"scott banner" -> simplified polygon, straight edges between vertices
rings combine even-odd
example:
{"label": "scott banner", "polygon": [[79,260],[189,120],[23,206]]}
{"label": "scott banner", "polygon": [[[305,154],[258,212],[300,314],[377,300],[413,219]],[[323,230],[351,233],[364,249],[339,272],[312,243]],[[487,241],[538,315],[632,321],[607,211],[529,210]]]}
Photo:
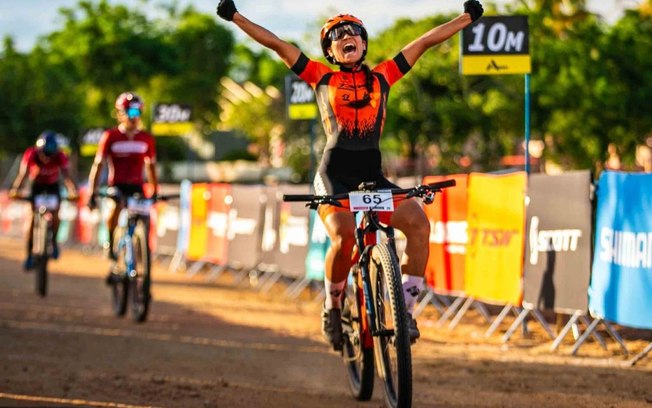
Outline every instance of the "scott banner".
{"label": "scott banner", "polygon": [[589,297],[589,308],[592,315],[627,326],[652,330],[652,174],[640,174],[604,171],[600,176],[597,194],[597,211],[596,218],[595,251]]}
{"label": "scott banner", "polygon": [[499,175],[473,173],[469,176],[468,189],[468,239],[465,269],[465,289],[468,296],[491,303],[520,305],[522,296],[521,282],[523,265],[524,221],[524,202],[527,177],[525,171]]}
{"label": "scott banner", "polygon": [[588,300],[587,294],[590,276],[591,263],[592,221],[591,189],[592,177],[590,171],[576,171],[553,176],[542,174],[532,174],[529,179],[527,207],[527,226],[524,267],[524,292],[523,305],[529,309],[548,310],[570,314],[578,311],[587,312]]}
{"label": "scott banner", "polygon": [[438,182],[449,179],[454,179],[456,183],[455,187],[447,188],[436,195],[433,204],[423,206],[431,228],[429,242],[430,251],[426,269],[426,280],[429,286],[437,293],[444,294],[462,295],[464,291],[464,280],[466,247],[468,239],[467,228],[467,175],[453,175],[449,176],[429,176],[423,179],[423,184]]}

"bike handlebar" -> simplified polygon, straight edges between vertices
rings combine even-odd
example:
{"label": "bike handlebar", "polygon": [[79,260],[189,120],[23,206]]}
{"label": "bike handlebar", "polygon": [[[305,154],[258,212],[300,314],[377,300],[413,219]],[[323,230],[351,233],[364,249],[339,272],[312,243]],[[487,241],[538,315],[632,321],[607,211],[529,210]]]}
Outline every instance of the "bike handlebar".
{"label": "bike handlebar", "polygon": [[[456,186],[456,181],[452,179],[442,181],[408,188],[398,188],[390,190],[393,196],[406,194],[406,198],[417,197],[423,197],[428,194],[440,192],[445,188]],[[309,204],[325,204],[338,205],[340,200],[348,198],[349,193],[339,193],[341,194],[325,195],[301,194],[283,194],[283,201],[288,202],[309,202]]]}

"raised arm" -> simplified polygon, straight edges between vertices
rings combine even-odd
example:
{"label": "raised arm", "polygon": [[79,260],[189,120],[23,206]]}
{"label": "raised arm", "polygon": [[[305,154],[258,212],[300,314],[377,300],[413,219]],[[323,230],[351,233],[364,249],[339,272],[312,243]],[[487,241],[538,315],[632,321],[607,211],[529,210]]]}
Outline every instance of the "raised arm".
{"label": "raised arm", "polygon": [[464,13],[450,21],[434,28],[430,30],[415,40],[410,43],[401,50],[403,54],[410,66],[414,66],[417,61],[428,49],[445,41],[482,16],[483,12],[483,8],[479,1],[475,0],[469,0],[464,3]]}
{"label": "raised arm", "polygon": [[234,23],[244,32],[250,37],[260,44],[276,52],[288,67],[292,67],[299,58],[301,51],[295,46],[288,42],[282,40],[270,31],[259,25],[250,21],[237,11],[233,0],[220,0],[217,10],[217,14],[226,21],[230,21]]}

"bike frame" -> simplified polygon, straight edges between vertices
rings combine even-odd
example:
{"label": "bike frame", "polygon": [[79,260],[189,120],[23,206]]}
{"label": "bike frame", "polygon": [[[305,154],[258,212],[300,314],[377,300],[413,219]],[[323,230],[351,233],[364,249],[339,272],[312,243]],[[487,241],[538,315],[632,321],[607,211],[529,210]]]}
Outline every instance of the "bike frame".
{"label": "bike frame", "polygon": [[[146,233],[149,234],[149,217],[142,214],[134,213],[130,213],[126,207],[122,210],[126,212],[127,221],[126,232],[121,237],[118,243],[118,250],[121,251],[124,247],[125,251],[125,257],[124,261],[126,274],[131,279],[136,276],[136,262],[134,254],[133,241],[133,236],[138,221],[141,219],[146,227]],[[147,250],[149,253],[150,249],[148,246]]]}

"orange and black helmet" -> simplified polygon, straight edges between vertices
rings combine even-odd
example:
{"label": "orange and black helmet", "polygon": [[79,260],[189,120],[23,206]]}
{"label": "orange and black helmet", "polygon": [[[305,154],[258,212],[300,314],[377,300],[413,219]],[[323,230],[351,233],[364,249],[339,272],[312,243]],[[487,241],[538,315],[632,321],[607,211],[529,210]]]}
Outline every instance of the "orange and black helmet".
{"label": "orange and black helmet", "polygon": [[[352,25],[359,28],[361,37],[366,43],[368,39],[368,35],[363,23],[361,20],[354,16],[349,14],[340,14],[328,19],[321,29],[320,36],[321,47],[324,55],[328,62],[332,64],[337,64],[334,58],[329,55],[327,51],[332,42],[331,38],[329,36],[330,32],[337,27],[345,25]],[[361,61],[365,59],[366,53],[366,48],[364,49]]]}

